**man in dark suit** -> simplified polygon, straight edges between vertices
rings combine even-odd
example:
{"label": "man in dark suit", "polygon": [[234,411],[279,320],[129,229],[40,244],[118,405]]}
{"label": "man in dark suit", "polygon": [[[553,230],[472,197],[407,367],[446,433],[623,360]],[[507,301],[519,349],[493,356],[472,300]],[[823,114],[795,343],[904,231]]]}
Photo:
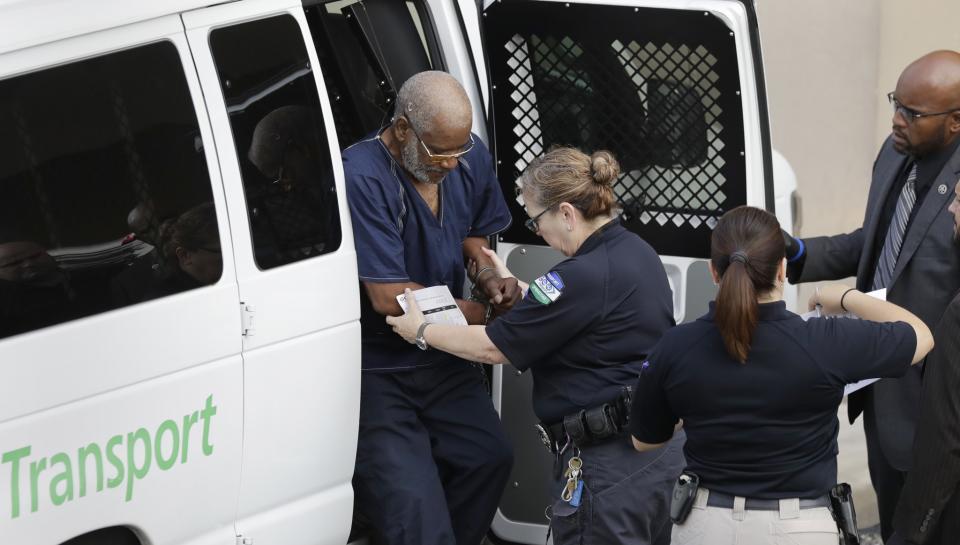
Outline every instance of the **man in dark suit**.
{"label": "man in dark suit", "polygon": [[[894,519],[895,536],[915,545],[954,545],[960,543],[960,444],[960,293],[948,305],[936,329],[935,337],[936,347],[925,363],[920,418],[913,450],[913,464],[907,476]],[[960,182],[957,182],[949,209],[954,218],[954,238],[960,245]]]}
{"label": "man in dark suit", "polygon": [[[794,283],[837,279],[856,275],[857,288],[866,292],[886,287],[888,300],[917,314],[931,329],[937,324],[949,300],[960,287],[960,252],[953,239],[953,215],[947,210],[960,168],[960,53],[938,50],[915,61],[904,70],[889,98],[893,108],[892,133],[883,145],[875,162],[863,226],[849,234],[788,241],[789,279]],[[892,518],[907,471],[911,468],[911,449],[920,411],[921,372],[918,366],[899,379],[884,379],[850,396],[848,407],[851,423],[863,412],[871,479],[878,498],[882,534],[885,540],[892,534]]]}

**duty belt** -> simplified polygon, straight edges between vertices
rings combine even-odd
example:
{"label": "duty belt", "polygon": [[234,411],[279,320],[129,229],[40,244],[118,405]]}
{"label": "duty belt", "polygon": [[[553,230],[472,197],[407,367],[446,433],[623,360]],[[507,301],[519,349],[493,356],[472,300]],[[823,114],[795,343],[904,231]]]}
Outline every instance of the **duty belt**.
{"label": "duty belt", "polygon": [[555,454],[564,450],[571,443],[578,447],[596,443],[620,434],[628,426],[632,387],[625,386],[618,397],[610,402],[565,416],[561,421],[551,424],[539,423],[536,427],[541,441],[548,450]]}

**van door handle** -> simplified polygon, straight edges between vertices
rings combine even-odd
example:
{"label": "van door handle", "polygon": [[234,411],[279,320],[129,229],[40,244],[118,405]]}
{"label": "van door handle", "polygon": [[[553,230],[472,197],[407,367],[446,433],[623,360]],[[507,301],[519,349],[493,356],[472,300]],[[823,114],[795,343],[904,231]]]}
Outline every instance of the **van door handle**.
{"label": "van door handle", "polygon": [[255,308],[251,305],[241,301],[242,336],[249,337],[255,334],[254,320],[255,316]]}

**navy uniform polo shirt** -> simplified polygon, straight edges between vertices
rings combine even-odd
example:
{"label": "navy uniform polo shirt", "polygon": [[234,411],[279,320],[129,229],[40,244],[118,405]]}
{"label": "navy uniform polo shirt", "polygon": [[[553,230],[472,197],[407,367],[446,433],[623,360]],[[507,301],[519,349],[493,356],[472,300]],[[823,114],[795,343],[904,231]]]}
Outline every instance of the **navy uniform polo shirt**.
{"label": "navy uniform polo shirt", "polygon": [[[462,244],[466,238],[493,235],[509,227],[511,217],[497,180],[489,151],[475,134],[475,145],[439,185],[440,211],[436,217],[379,138],[378,133],[344,150],[343,157],[348,201],[351,215],[360,281],[378,283],[414,282],[426,287],[446,285],[455,298],[462,298],[465,274]],[[458,358],[439,351],[423,351],[403,340],[386,325],[385,317],[375,312],[361,286],[361,310],[362,366],[364,370],[392,371],[420,367]]]}
{"label": "navy uniform polo shirt", "polygon": [[622,387],[635,383],[643,360],[665,331],[674,325],[671,291],[661,261],[653,249],[637,235],[626,230],[618,220],[613,220],[591,235],[573,256],[530,284],[527,294],[517,306],[485,328],[489,338],[514,366],[523,371],[531,369],[534,381],[533,404],[535,413],[544,422],[551,424],[561,421],[565,415],[600,405],[617,397]]}
{"label": "navy uniform polo shirt", "polygon": [[699,476],[702,487],[732,495],[761,499],[814,498],[827,493],[837,480],[837,413],[845,385],[869,378],[900,377],[908,370],[916,348],[916,334],[906,322],[884,323],[842,318],[814,318],[807,321],[786,310],[785,302],[760,304],[759,319],[745,365],[729,357],[714,319],[714,303],[706,316],[668,332],[652,352],[637,384],[631,418],[631,433],[642,442],[654,444],[669,440],[678,419],[683,419],[687,440],[684,448],[689,470]]}

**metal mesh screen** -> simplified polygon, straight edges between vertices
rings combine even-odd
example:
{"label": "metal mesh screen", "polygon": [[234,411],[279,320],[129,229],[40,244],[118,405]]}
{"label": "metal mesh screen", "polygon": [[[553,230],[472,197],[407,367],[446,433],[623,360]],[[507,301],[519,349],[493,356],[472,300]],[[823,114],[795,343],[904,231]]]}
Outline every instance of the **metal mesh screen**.
{"label": "metal mesh screen", "polygon": [[[624,173],[614,187],[629,226],[653,244],[662,254],[706,256],[710,230],[723,212],[745,202],[742,113],[734,42],[725,26],[700,12],[648,9],[641,20],[633,8],[568,6],[549,2],[521,3],[492,8],[486,19],[495,87],[496,147],[503,185],[510,185],[529,163],[552,145],[574,145],[588,152],[603,148],[615,152]],[[696,19],[696,33],[679,31],[691,16]],[[506,236],[525,243],[523,232],[515,229]],[[604,24],[602,33],[597,31],[591,20]],[[536,21],[550,20],[549,26]]]}
{"label": "metal mesh screen", "polygon": [[[636,170],[625,173],[616,187],[621,204],[640,213],[638,219],[644,224],[655,221],[661,225],[671,222],[678,226],[686,222],[695,227],[705,221],[711,224],[722,211],[724,177],[720,171],[724,161],[719,152],[723,149],[722,126],[718,120],[721,109],[715,100],[719,93],[713,84],[719,77],[710,67],[717,61],[702,45],[693,50],[684,44],[675,49],[671,44],[656,45],[648,42],[642,46],[634,40],[625,45],[615,39],[610,45],[636,89],[641,103],[660,105],[647,110],[663,111],[662,118],[647,135],[651,145],[645,151],[652,170]],[[517,106],[511,111],[517,140],[514,147],[519,156],[514,165],[518,173],[545,150],[540,122],[540,109],[548,117],[577,112],[579,105],[577,95],[559,95],[539,103],[536,95],[531,59],[553,77],[575,86],[580,82],[589,86],[573,65],[592,61],[571,37],[530,36],[529,41],[516,34],[504,47],[510,55],[507,63],[515,70],[508,80],[515,88],[510,98]],[[707,131],[706,139],[701,139],[701,126]]]}

